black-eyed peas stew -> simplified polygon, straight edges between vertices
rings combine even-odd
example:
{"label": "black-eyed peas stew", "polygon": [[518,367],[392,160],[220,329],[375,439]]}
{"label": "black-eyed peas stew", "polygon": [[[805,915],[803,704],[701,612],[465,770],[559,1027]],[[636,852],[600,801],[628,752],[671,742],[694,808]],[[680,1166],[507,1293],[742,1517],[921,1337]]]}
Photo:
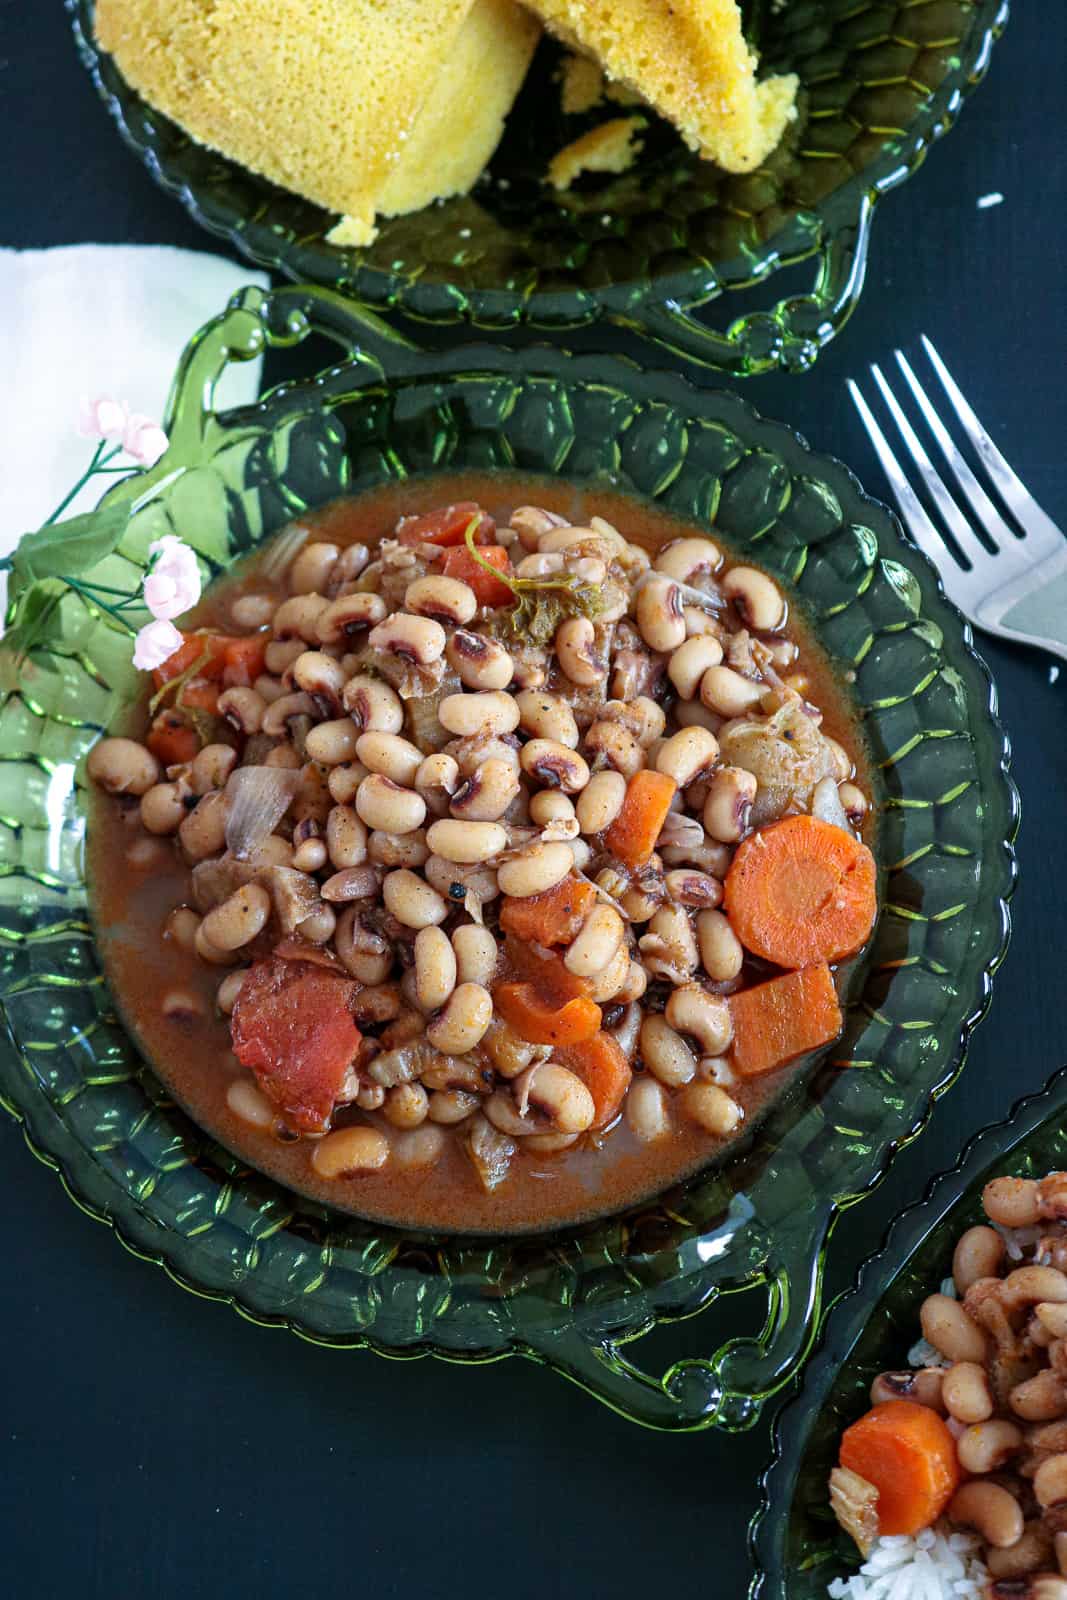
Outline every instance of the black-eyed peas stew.
{"label": "black-eyed peas stew", "polygon": [[[877,1567],[879,1541],[916,1538],[929,1554],[931,1528],[943,1539],[970,1535],[966,1561],[970,1589],[944,1588],[946,1596],[964,1592],[984,1600],[1067,1600],[1067,1173],[1055,1172],[1040,1180],[1000,1177],[987,1184],[982,1199],[987,1221],[963,1231],[955,1246],[951,1276],[921,1304],[919,1319],[922,1338],[908,1356],[909,1366],[877,1376],[871,1388],[872,1408],[845,1432],[830,1484],[831,1502],[840,1523]],[[830,1590],[852,1599],[847,1579]]]}
{"label": "black-eyed peas stew", "polygon": [[90,836],[95,908],[117,999],[161,1074],[198,1120],[263,1169],[346,1208],[429,1226],[525,1229],[614,1209],[691,1172],[743,1132],[784,1081],[787,1064],[831,1042],[840,1031],[839,972],[867,941],[876,911],[866,768],[846,699],[775,580],[706,537],[629,501],[466,480],[448,500],[419,484],[340,504],[290,530],[207,599],[186,627],[183,648],[157,672],[124,736],[104,739],[89,753],[88,776],[104,791]]}

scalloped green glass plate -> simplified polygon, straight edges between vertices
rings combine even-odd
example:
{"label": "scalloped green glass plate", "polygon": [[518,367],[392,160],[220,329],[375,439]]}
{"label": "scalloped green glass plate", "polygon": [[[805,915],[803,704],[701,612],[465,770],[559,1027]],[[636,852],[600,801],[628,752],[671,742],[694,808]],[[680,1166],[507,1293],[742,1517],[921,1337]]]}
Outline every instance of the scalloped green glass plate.
{"label": "scalloped green glass plate", "polygon": [[[779,8],[760,0],[746,7],[765,71],[795,71],[801,80],[800,116],[778,149],[756,173],[732,177],[693,156],[665,126],[656,126],[637,165],[624,176],[560,198],[541,182],[548,156],[609,110],[563,120],[551,76],[555,46],[544,46],[488,174],[472,194],[384,224],[374,245],[363,251],[332,246],[325,238],[335,218],[196,144],[133,93],[92,39],[93,0],[66,0],[83,60],[121,133],[155,178],[202,224],[251,259],[298,280],[328,284],[370,304],[421,319],[485,327],[575,328],[607,320],[708,365],[745,375],[779,367],[803,371],[844,324],[862,289],[874,204],[918,167],[931,143],[951,127],[968,92],[980,81],[1009,12],[1006,0],[795,0]],[[693,314],[727,290],[752,286],[783,265],[818,257],[812,291],[739,316],[724,333],[713,331]]]}
{"label": "scalloped green glass plate", "polygon": [[[0,1053],[0,1092],[81,1203],[190,1288],[227,1299],[246,1316],[328,1343],[478,1361],[518,1352],[546,1361],[630,1416],[659,1427],[745,1426],[808,1352],[818,1312],[823,1248],[838,1207],[869,1188],[959,1070],[968,1033],[983,1012],[1007,936],[1017,804],[988,674],[928,565],[845,469],[727,393],[698,393],[682,379],[604,357],[480,348],[424,355],[328,290],[247,290],[189,346],[178,373],[168,425],[171,448],[156,467],[112,492],[136,502],[127,538],[99,579],[131,588],[151,539],[176,530],[220,570],[304,509],[414,472],[515,469],[633,493],[703,525],[779,573],[854,684],[875,759],[884,909],[841,1040],[738,1149],[685,1188],[605,1222],[520,1240],[433,1239],[361,1222],[302,1201],[242,1166],[176,1111],[119,1026],[91,941],[82,868],[84,754],[135,686],[127,643],[74,595],[63,599],[63,649],[37,653],[19,679],[1,650],[6,688],[0,716],[0,996],[7,1041]],[[767,1302],[762,1332],[652,1378],[626,1358],[626,1341],[745,1287]],[[346,357],[314,380],[284,385],[247,410],[215,413],[214,387],[226,364],[314,331],[337,341]]]}
{"label": "scalloped green glass plate", "polygon": [[868,1407],[870,1383],[879,1372],[899,1367],[918,1336],[920,1303],[950,1273],[954,1242],[967,1227],[982,1220],[981,1190],[994,1175],[1037,1177],[1067,1167],[1067,1070],[1056,1072],[1042,1091],[1017,1103],[1006,1119],[983,1130],[968,1143],[955,1166],[931,1180],[924,1197],[897,1217],[881,1249],[867,1259],[857,1274],[855,1286],[832,1309],[798,1395],[784,1406],[775,1426],[774,1460],[762,1479],[762,1503],[751,1528],[756,1571],[749,1600],[825,1600],[828,1583],[856,1571],[855,1547],[839,1530],[827,1503],[827,1483],[843,1429]]}

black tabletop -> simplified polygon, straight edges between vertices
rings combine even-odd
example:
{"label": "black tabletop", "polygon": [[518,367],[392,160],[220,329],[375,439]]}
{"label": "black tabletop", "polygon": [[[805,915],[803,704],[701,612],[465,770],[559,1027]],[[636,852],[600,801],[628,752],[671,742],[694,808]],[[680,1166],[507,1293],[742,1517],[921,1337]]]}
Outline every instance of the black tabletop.
{"label": "black tabletop", "polygon": [[[745,1436],[663,1436],[638,1430],[549,1373],[517,1358],[479,1369],[330,1351],[248,1325],[223,1306],[189,1296],[76,1210],[9,1121],[0,1122],[0,1194],[5,1258],[0,1343],[0,1530],[4,1592],[14,1597],[129,1595],[141,1600],[349,1593],[415,1599],[475,1592],[521,1600],[666,1593],[742,1600],[750,1571],[744,1535],[770,1442],[766,1420]],[[1067,152],[1058,121],[1067,27],[1055,7],[1020,4],[987,78],[956,128],[877,218],[867,291],[849,327],[809,376],[751,381],[745,397],[849,462],[876,494],[885,486],[844,391],[844,379],[924,330],[932,335],[1000,445],[1050,514],[1067,528],[1067,473],[1062,395],[1067,302],[1063,289]],[[956,1155],[964,1140],[1067,1059],[1062,963],[1067,922],[1062,858],[1067,760],[1064,684],[1046,657],[983,640],[1012,738],[1024,812],[1014,938],[962,1079],[875,1195],[851,1213],[834,1240],[829,1288],[842,1284],[897,1210]],[[60,0],[0,3],[0,238],[5,245],[42,246],[84,241],[161,242],[216,249],[124,150],[75,57]],[[677,1354],[705,1352],[717,1343],[714,1313],[648,1339],[640,1358],[661,1371]],[[978,197],[1000,191],[1003,204],[979,210]]]}

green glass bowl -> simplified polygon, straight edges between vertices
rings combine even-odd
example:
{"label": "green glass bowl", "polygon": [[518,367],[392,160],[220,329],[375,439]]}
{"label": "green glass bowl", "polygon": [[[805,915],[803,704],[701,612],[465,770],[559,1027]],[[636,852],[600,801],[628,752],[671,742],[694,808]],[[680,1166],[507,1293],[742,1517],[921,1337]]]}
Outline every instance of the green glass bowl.
{"label": "green glass bowl", "polygon": [[984,1184],[997,1175],[1041,1177],[1049,1171],[1067,1169],[1067,1070],[1055,1073],[1042,1091],[1017,1103],[1007,1118],[982,1131],[969,1142],[955,1167],[930,1181],[924,1198],[897,1217],[881,1250],[869,1258],[858,1272],[855,1287],[837,1303],[825,1323],[818,1350],[807,1368],[799,1394],[783,1409],[775,1425],[774,1462],[763,1477],[761,1506],[752,1524],[752,1545],[756,1569],[749,1600],[825,1600],[829,1581],[857,1571],[856,1547],[838,1528],[828,1506],[827,1481],[836,1461],[841,1432],[868,1407],[870,1383],[879,1372],[900,1367],[919,1334],[919,1309],[924,1298],[950,1274],[954,1244],[964,1229],[985,1219],[980,1200]]}
{"label": "green glass bowl", "polygon": [[[127,641],[72,593],[63,598],[63,646],[36,653],[20,677],[0,650],[6,690],[0,717],[0,950],[3,954],[0,1092],[79,1202],[189,1288],[228,1300],[244,1315],[328,1344],[478,1361],[518,1352],[551,1364],[630,1417],[660,1427],[745,1426],[806,1355],[815,1331],[824,1247],[838,1208],[870,1188],[957,1072],[1006,944],[1018,804],[988,673],[928,564],[847,471],[727,393],[698,392],[678,376],[644,373],[628,362],[545,349],[468,348],[426,355],[329,290],[245,290],[187,348],[177,375],[167,426],[172,444],[157,466],[112,491],[136,506],[123,546],[95,576],[124,590],[138,584],[150,540],[177,531],[219,571],[306,508],[413,473],[514,469],[632,493],[704,525],[776,572],[853,682],[875,762],[884,906],[868,960],[852,988],[844,1036],[738,1148],[687,1186],[620,1216],[569,1231],[510,1240],[426,1236],[362,1222],[299,1199],[242,1165],[176,1110],[121,1029],[92,944],[82,863],[85,752],[136,688]],[[762,1331],[654,1378],[627,1357],[627,1341],[742,1288],[766,1306]],[[334,340],[341,359],[313,380],[285,384],[246,409],[217,413],[214,388],[227,365],[312,333]]]}
{"label": "green glass bowl", "polygon": [[[564,120],[552,74],[558,49],[544,45],[488,174],[471,194],[383,224],[375,244],[362,250],[333,246],[325,238],[336,218],[198,145],[139,98],[93,41],[94,0],[67,0],[81,56],[121,133],[155,178],[200,222],[252,260],[298,280],[328,284],[372,305],[431,322],[493,328],[573,328],[608,321],[698,362],[743,376],[778,368],[804,371],[847,320],[862,290],[874,204],[918,167],[931,144],[952,125],[969,91],[980,81],[1009,12],[1006,0],[790,0],[778,11],[766,0],[745,6],[765,70],[796,72],[802,84],[798,121],[763,167],[748,176],[727,175],[691,154],[664,125],[655,125],[637,165],[623,176],[559,197],[541,181],[549,154],[618,107]],[[764,309],[748,310],[721,332],[708,327],[694,314],[724,292],[759,284],[780,267],[816,259],[812,289]]]}

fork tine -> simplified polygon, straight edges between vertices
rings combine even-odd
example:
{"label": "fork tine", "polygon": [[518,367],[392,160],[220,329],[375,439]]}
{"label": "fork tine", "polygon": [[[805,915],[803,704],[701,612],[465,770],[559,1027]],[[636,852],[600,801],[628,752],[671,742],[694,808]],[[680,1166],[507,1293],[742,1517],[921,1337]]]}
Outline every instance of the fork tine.
{"label": "fork tine", "polygon": [[915,492],[857,384],[849,378],[847,389],[858,412],[888,480],[905,526],[915,542],[938,570],[947,594],[963,609],[962,589],[969,575],[959,566],[954,554],[945,543]]}
{"label": "fork tine", "polygon": [[872,363],[871,371],[880,392],[928,489],[960,551],[972,569],[993,560],[988,551],[983,547],[932,463],[923,445],[892,391],[879,366]]}
{"label": "fork tine", "polygon": [[988,434],[948,370],[931,340],[923,333],[921,343],[952,405],[972,444],[1004,502],[1016,517],[1026,534],[1036,542],[1027,553],[1036,560],[1063,550],[1064,536],[1030,493]]}
{"label": "fork tine", "polygon": [[903,352],[898,349],[894,353],[898,365],[933,435],[961,490],[984,531],[990,536],[996,546],[1005,544],[1009,550],[1017,543],[1017,536],[1004,520],[962,455],[938,414]]}

